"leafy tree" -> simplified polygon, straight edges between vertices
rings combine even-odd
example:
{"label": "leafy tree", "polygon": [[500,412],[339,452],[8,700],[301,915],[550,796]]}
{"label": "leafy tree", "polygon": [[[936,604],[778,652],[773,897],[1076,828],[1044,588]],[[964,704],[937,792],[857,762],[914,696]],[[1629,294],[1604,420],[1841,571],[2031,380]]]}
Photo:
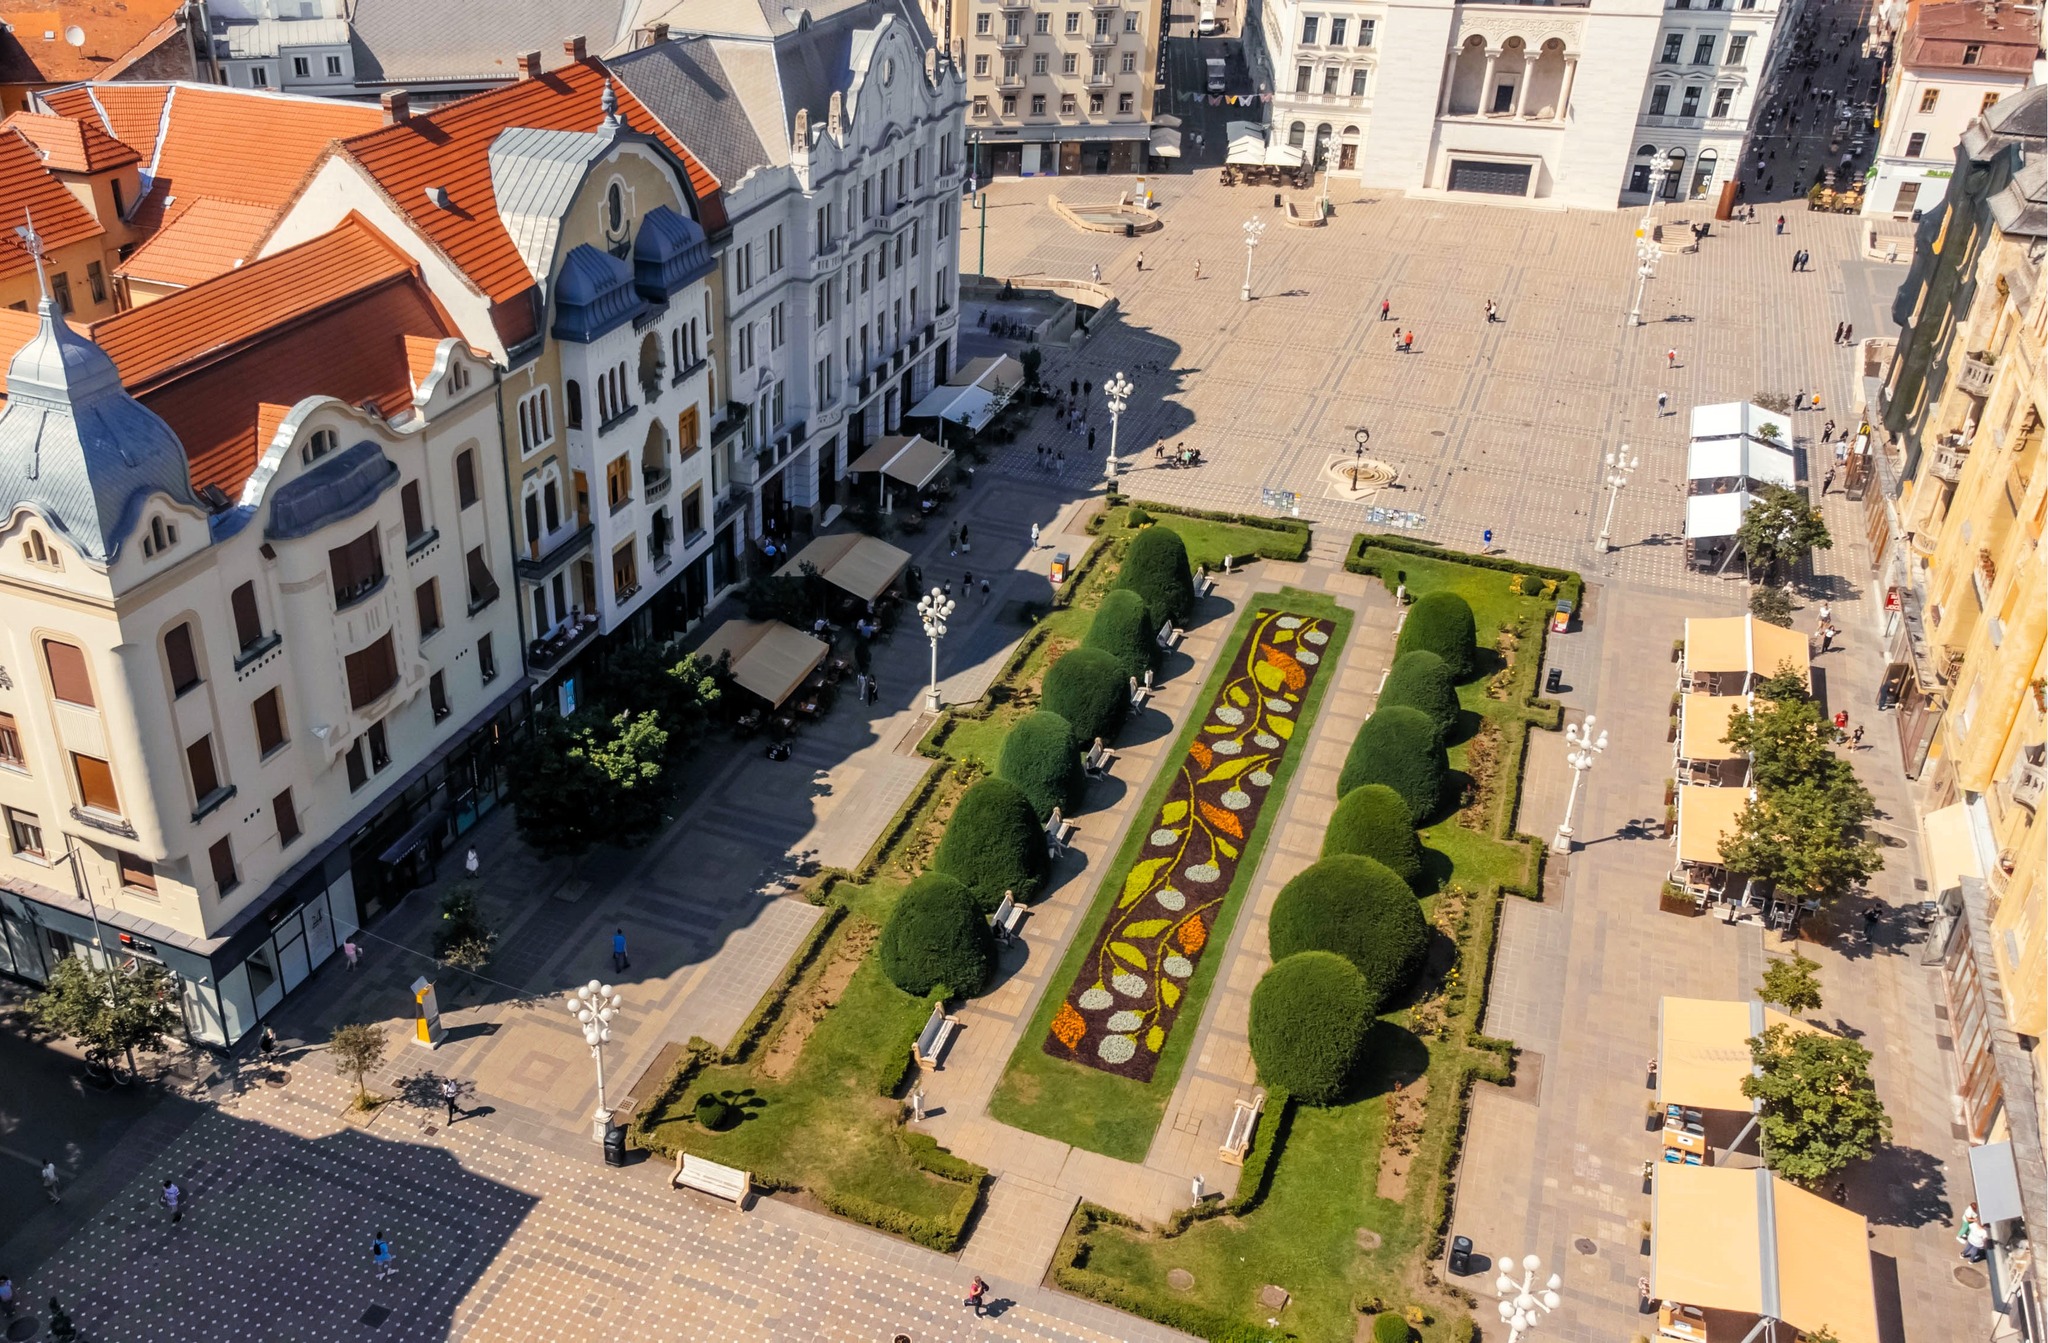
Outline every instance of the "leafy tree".
{"label": "leafy tree", "polygon": [[750,620],[779,620],[806,630],[812,623],[815,597],[811,580],[815,571],[806,565],[807,572],[788,576],[769,574],[754,578],[744,585],[738,595]]}
{"label": "leafy tree", "polygon": [[1468,602],[1456,592],[1438,591],[1425,594],[1413,603],[1402,623],[1396,646],[1397,657],[1417,649],[1432,652],[1442,659],[1454,682],[1462,682],[1477,670],[1477,637],[1475,616]]}
{"label": "leafy tree", "polygon": [[1793,626],[1791,597],[1785,588],[1779,586],[1759,585],[1751,591],[1749,604],[1751,613],[1760,619],[1780,627],[1789,628]]}
{"label": "leafy tree", "polygon": [[688,753],[702,738],[721,695],[712,660],[697,654],[682,655],[673,643],[632,643],[612,653],[595,697],[610,712],[655,712],[669,735],[668,747],[672,759]]}
{"label": "leafy tree", "polygon": [[1820,705],[1803,696],[1761,701],[1752,711],[1731,715],[1725,739],[1733,749],[1750,755],[1755,783],[1767,792],[1799,781],[1828,777],[1840,772],[1854,773],[1830,748],[1844,739]]}
{"label": "leafy tree", "polygon": [[878,952],[882,969],[899,988],[919,998],[942,986],[953,996],[968,997],[979,995],[997,963],[994,936],[987,918],[966,886],[950,876],[931,871],[914,880],[899,898],[881,933]]}
{"label": "leafy tree", "polygon": [[484,921],[477,901],[481,883],[473,880],[463,880],[453,886],[441,902],[441,921],[435,931],[434,949],[437,959],[472,976],[480,972],[489,962],[495,950],[496,932]]}
{"label": "leafy tree", "polygon": [[133,970],[117,967],[95,968],[82,957],[68,956],[58,961],[44,990],[31,1001],[29,1010],[39,1025],[79,1041],[89,1057],[106,1062],[124,1055],[130,1076],[137,1074],[136,1050],[153,1053],[164,1050],[166,1036],[180,1027],[177,986],[163,965],[136,958]]}
{"label": "leafy tree", "polygon": [[1891,1133],[1891,1121],[1877,1095],[1868,1070],[1873,1054],[1858,1042],[1825,1033],[1776,1024],[1748,1042],[1758,1074],[1742,1079],[1742,1094],[1760,1102],[1759,1118],[1764,1163],[1779,1175],[1809,1186],[1870,1155]]}
{"label": "leafy tree", "polygon": [[545,856],[582,853],[599,840],[625,845],[640,842],[658,826],[672,789],[664,769],[668,738],[657,714],[649,710],[634,717],[622,712],[608,720],[589,712],[563,719],[547,714],[537,717],[534,736],[515,753],[514,790],[518,829]]}
{"label": "leafy tree", "polygon": [[1818,510],[1805,494],[1782,486],[1766,484],[1755,495],[1738,528],[1736,537],[1753,571],[1760,568],[1767,574],[1795,564],[1814,549],[1832,549],[1832,538]]}
{"label": "leafy tree", "polygon": [[380,1027],[357,1023],[337,1027],[330,1039],[329,1048],[337,1073],[353,1077],[358,1089],[357,1106],[363,1106],[367,1098],[364,1076],[378,1067],[383,1060],[387,1042],[386,1035]]}
{"label": "leafy tree", "polygon": [[1808,698],[1809,688],[1803,674],[1788,662],[1781,662],[1777,670],[1771,675],[1758,682],[1753,692],[1759,698],[1775,701]]}
{"label": "leafy tree", "polygon": [[1837,899],[1881,869],[1884,863],[1875,846],[1861,837],[1861,826],[1876,813],[1871,795],[1847,771],[1829,778],[1807,780],[1763,793],[1737,816],[1735,831],[1721,839],[1720,852],[1724,862],[1736,872],[1774,884],[1799,897],[1826,900]]}
{"label": "leafy tree", "polygon": [[1034,388],[1040,386],[1040,371],[1044,354],[1038,347],[1027,347],[1020,357],[1020,362],[1023,369],[1027,386]]}
{"label": "leafy tree", "polygon": [[1820,1009],[1823,1004],[1816,962],[1796,951],[1790,960],[1775,959],[1766,966],[1757,995],[1763,1002],[1781,1007],[1787,1012],[1796,1014]]}

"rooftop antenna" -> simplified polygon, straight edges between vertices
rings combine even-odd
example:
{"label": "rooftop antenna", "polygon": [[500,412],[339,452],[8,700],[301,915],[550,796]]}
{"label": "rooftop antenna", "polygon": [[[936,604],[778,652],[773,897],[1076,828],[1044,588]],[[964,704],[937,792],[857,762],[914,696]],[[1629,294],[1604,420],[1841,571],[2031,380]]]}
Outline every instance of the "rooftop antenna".
{"label": "rooftop antenna", "polygon": [[66,42],[76,48],[83,48],[86,39],[84,30],[76,24],[65,27],[63,35]]}
{"label": "rooftop antenna", "polygon": [[17,226],[15,232],[34,261],[38,277],[41,301],[45,306],[51,302],[51,296],[45,269],[45,246],[39,233],[34,229],[32,214],[24,209],[24,216],[27,222],[24,226]]}

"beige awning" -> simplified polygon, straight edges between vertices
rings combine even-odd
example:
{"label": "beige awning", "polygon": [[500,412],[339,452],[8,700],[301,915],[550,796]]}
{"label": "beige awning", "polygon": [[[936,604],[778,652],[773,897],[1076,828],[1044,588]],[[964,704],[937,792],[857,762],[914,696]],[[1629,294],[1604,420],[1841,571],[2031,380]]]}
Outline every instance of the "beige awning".
{"label": "beige awning", "polygon": [[1747,1040],[1778,1024],[1805,1032],[1819,1029],[1756,1001],[1733,1001],[1664,997],[1660,1002],[1657,1080],[1659,1102],[1692,1108],[1750,1112],[1754,1103],[1741,1093],[1741,1082],[1754,1071]]}
{"label": "beige awning", "polygon": [[1725,673],[1748,672],[1770,677],[1786,662],[1810,684],[1809,640],[1797,630],[1776,626],[1752,616],[1687,619],[1685,637],[1685,663],[1688,671],[1698,673]]}
{"label": "beige awning", "polygon": [[779,707],[825,659],[829,650],[825,643],[778,621],[755,621],[736,619],[726,622],[698,650],[713,661],[727,654],[734,679],[741,687]]}
{"label": "beige awning", "polygon": [[1725,742],[1728,725],[1732,717],[1747,710],[1748,698],[1741,695],[1716,696],[1689,693],[1682,696],[1682,725],[1679,754],[1682,758],[1698,760],[1734,759],[1743,754]]}
{"label": "beige awning", "polygon": [[816,538],[777,572],[784,576],[796,576],[805,564],[812,565],[823,579],[860,600],[870,600],[883,593],[910,562],[908,553],[881,540],[856,533],[837,533]]}
{"label": "beige awning", "polygon": [[1927,851],[1927,869],[1932,893],[1938,898],[1947,891],[1958,888],[1963,877],[1982,879],[1984,875],[1973,838],[1965,804],[1959,802],[1928,813],[1922,822]]}
{"label": "beige awning", "polygon": [[848,470],[855,473],[878,472],[913,488],[921,488],[935,478],[952,459],[953,452],[919,437],[889,436],[881,439],[848,466]]}
{"label": "beige awning", "polygon": [[1678,788],[1678,841],[1679,861],[1687,863],[1722,864],[1719,847],[1722,838],[1735,831],[1737,817],[1748,803],[1748,792],[1745,788],[1684,784]]}
{"label": "beige awning", "polygon": [[974,359],[961,366],[947,381],[946,385],[958,387],[977,386],[993,389],[998,386],[1014,387],[1023,381],[1024,371],[1020,361],[1008,354]]}
{"label": "beige awning", "polygon": [[1842,1343],[1878,1343],[1875,1297],[1866,1219],[1777,1178],[1767,1170],[1661,1164],[1656,1167],[1653,1206],[1651,1294],[1656,1299],[1777,1320],[1805,1333],[1828,1327]]}

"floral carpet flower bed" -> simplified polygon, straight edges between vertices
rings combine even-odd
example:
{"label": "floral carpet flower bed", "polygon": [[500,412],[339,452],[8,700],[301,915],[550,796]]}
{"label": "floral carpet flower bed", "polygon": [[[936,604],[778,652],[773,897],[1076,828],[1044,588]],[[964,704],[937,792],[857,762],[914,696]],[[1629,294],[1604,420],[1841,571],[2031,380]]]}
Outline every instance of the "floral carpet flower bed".
{"label": "floral carpet flower bed", "polygon": [[1052,1018],[1044,1052],[1142,1082],[1150,1081],[1250,837],[1267,803],[1277,768],[1294,738],[1297,714],[1333,635],[1334,621],[1262,608],[1235,654],[1231,674],[1221,687],[1150,824],[1150,832],[1064,1001]]}

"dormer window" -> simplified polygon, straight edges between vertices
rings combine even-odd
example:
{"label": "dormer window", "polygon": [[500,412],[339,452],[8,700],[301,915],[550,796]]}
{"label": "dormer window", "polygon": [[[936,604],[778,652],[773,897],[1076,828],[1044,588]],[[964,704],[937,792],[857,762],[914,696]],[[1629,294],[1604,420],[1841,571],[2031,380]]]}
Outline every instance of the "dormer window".
{"label": "dormer window", "polygon": [[22,544],[22,548],[25,559],[37,566],[53,570],[61,568],[61,563],[56,553],[50,549],[41,533],[32,529]]}
{"label": "dormer window", "polygon": [[143,554],[146,558],[153,557],[174,546],[177,541],[177,530],[175,524],[167,521],[161,516],[151,518],[149,534],[142,543]]}
{"label": "dormer window", "polygon": [[302,460],[309,465],[337,449],[338,445],[338,434],[333,429],[321,429],[313,432],[302,447]]}

